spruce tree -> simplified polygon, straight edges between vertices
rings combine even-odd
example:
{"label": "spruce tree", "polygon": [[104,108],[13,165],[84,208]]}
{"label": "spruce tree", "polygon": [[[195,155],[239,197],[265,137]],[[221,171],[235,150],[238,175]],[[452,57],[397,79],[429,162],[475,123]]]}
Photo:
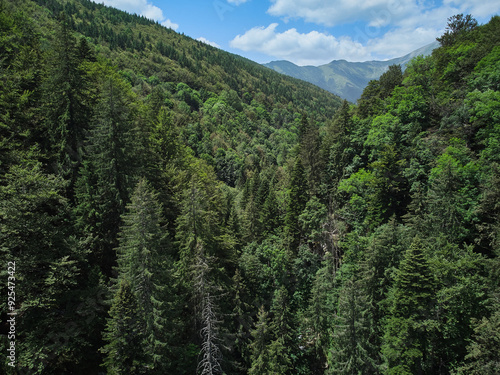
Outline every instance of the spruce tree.
{"label": "spruce tree", "polygon": [[283,285],[275,293],[271,310],[273,317],[270,328],[274,338],[268,346],[269,364],[270,374],[287,374],[292,368],[292,363],[291,356],[293,352],[294,343],[294,339],[292,315],[290,305],[290,300],[287,289]]}
{"label": "spruce tree", "polygon": [[334,119],[331,124],[327,128],[327,133],[321,147],[321,151],[323,162],[326,166],[323,178],[327,184],[328,190],[334,192],[340,180],[346,176],[346,169],[353,155],[350,138],[352,129],[352,121],[350,113],[349,103],[345,100],[337,111]]}
{"label": "spruce tree", "polygon": [[310,300],[307,313],[307,318],[304,331],[310,333],[306,336],[306,340],[313,343],[315,355],[315,360],[320,368],[324,368],[331,348],[333,335],[335,313],[337,306],[337,299],[338,289],[335,288],[335,276],[336,272],[335,261],[333,257],[330,253],[326,253],[323,265],[316,273],[312,287]]}
{"label": "spruce tree", "polygon": [[360,375],[378,373],[377,364],[378,348],[374,347],[372,342],[373,330],[372,310],[366,292],[359,281],[351,279],[346,281],[345,285],[339,293],[338,309],[333,337],[333,346],[331,354],[331,365],[326,374]]}
{"label": "spruce tree", "polygon": [[270,333],[268,313],[265,310],[264,306],[262,305],[259,310],[254,330],[251,333],[253,340],[249,345],[251,366],[248,372],[249,375],[265,375],[270,374],[269,369],[269,360],[268,345],[270,338]]}
{"label": "spruce tree", "polygon": [[113,249],[118,245],[117,236],[121,222],[121,217],[129,200],[129,195],[137,181],[140,159],[137,154],[137,147],[141,144],[140,135],[133,121],[134,111],[132,104],[133,96],[128,86],[112,72],[104,76],[99,100],[92,123],[92,129],[85,150],[85,156],[77,185],[77,204],[78,224],[84,235],[85,246],[91,251],[91,261],[99,264],[105,275],[110,276],[116,259]]}
{"label": "spruce tree", "polygon": [[65,14],[60,14],[52,53],[49,57],[48,71],[47,78],[44,83],[45,117],[45,125],[48,131],[49,138],[42,143],[45,147],[45,151],[51,156],[54,164],[54,171],[70,180],[69,195],[73,198],[73,189],[76,182],[78,169],[82,161],[84,141],[86,137],[94,103],[90,80],[82,64],[86,58],[90,57],[88,53],[81,53],[85,47],[81,45],[80,51],[77,47],[77,43],[70,29],[69,21]]}
{"label": "spruce tree", "polygon": [[287,212],[285,218],[285,223],[286,233],[290,249],[293,250],[297,250],[301,239],[301,230],[299,221],[299,217],[305,208],[308,200],[307,187],[307,181],[303,164],[300,158],[297,158],[291,173],[289,202],[288,203]]}
{"label": "spruce tree", "polygon": [[158,202],[157,195],[151,188],[145,179],[141,179],[137,185],[131,198],[131,202],[127,207],[127,211],[123,216],[123,223],[119,237],[118,258],[118,279],[124,278],[130,281],[132,290],[135,295],[142,312],[144,322],[145,348],[152,361],[150,365],[151,373],[162,373],[162,367],[168,361],[167,354],[167,335],[168,321],[167,301],[169,282],[169,274],[171,265],[165,251],[165,235],[162,227],[161,206]]}
{"label": "spruce tree", "polygon": [[319,131],[317,126],[312,125],[304,113],[301,120],[301,125],[299,129],[300,153],[300,157],[304,166],[309,184],[308,187],[311,192],[317,192],[317,182],[319,181],[322,168],[322,161],[320,155],[320,144]]}
{"label": "spruce tree", "polygon": [[433,353],[434,329],[436,325],[433,308],[436,290],[435,282],[420,239],[416,237],[404,255],[395,279],[390,298],[391,308],[385,326],[384,342],[382,348],[382,353],[385,359],[386,374],[433,374],[437,370],[434,363]]}
{"label": "spruce tree", "polygon": [[147,354],[144,349],[144,327],[143,314],[140,309],[138,302],[127,279],[124,278],[120,280],[119,288],[116,293],[109,313],[110,315],[103,337],[107,343],[101,350],[106,356],[104,363],[108,374],[114,375],[143,374],[149,373],[146,363]]}

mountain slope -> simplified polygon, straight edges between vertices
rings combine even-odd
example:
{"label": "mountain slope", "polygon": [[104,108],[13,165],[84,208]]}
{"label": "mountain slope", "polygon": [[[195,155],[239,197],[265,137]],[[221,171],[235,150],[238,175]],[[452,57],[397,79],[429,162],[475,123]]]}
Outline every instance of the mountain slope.
{"label": "mountain slope", "polygon": [[[241,98],[246,93],[252,97],[260,93],[267,97],[263,101],[287,103],[301,97],[299,107],[304,110],[322,111],[326,108],[330,117],[340,103],[339,99],[309,83],[276,74],[256,63],[245,58],[218,49],[162,26],[146,18],[130,14],[87,0],[74,1],[34,0],[37,4],[50,10],[49,17],[54,21],[63,12],[69,19],[70,26],[77,32],[83,35],[92,43],[98,45],[100,54],[110,59],[119,68],[129,73],[132,85],[143,78],[155,82],[182,82],[197,90],[202,89],[217,93],[223,90],[235,90]],[[46,12],[36,10],[42,17],[46,17]]]}
{"label": "mountain slope", "polygon": [[390,65],[402,65],[403,69],[410,60],[419,55],[429,55],[435,47],[439,44],[435,42],[414,51],[402,57],[384,61],[350,62],[343,60],[335,60],[327,64],[316,67],[314,66],[306,66],[300,67],[288,61],[274,61],[264,65],[280,73],[307,81],[350,101],[354,102],[360,97],[363,90],[370,80],[377,79],[387,70]]}

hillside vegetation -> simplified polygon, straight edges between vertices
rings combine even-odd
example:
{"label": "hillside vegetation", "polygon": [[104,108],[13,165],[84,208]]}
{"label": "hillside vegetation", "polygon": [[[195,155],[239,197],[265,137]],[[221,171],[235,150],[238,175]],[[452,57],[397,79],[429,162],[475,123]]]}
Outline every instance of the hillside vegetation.
{"label": "hillside vegetation", "polygon": [[2,374],[286,374],[497,374],[500,367],[499,221],[500,209],[500,98],[498,83],[500,68],[500,17],[480,26],[469,16],[454,16],[431,57],[413,59],[404,73],[395,65],[367,86],[356,106],[321,90],[168,30],[148,20],[83,0],[0,0],[0,252],[3,265],[0,340]]}

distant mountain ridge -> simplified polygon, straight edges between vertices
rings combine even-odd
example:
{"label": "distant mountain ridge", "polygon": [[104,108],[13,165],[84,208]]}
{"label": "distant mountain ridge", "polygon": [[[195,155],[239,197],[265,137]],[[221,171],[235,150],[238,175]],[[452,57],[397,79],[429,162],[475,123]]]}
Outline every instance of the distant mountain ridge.
{"label": "distant mountain ridge", "polygon": [[288,61],[283,60],[279,61],[274,61],[263,65],[280,73],[312,83],[326,90],[352,102],[356,102],[361,95],[364,89],[370,80],[377,79],[387,70],[390,65],[400,64],[404,69],[407,63],[415,57],[421,55],[426,56],[431,54],[433,50],[440,45],[437,41],[420,48],[402,57],[384,61],[350,62],[343,60],[335,60],[327,64],[319,66],[298,66]]}

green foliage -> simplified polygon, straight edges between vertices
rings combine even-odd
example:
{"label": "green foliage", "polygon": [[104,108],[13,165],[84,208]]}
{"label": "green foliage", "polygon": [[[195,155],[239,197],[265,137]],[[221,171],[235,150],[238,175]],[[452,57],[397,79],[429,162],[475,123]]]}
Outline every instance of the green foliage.
{"label": "green foliage", "polygon": [[467,364],[458,370],[457,374],[485,374],[492,375],[499,372],[500,364],[498,354],[500,347],[500,339],[499,334],[500,326],[499,313],[497,309],[489,319],[485,317],[480,321],[476,322],[474,339],[468,348],[470,353],[466,356]]}
{"label": "green foliage", "polygon": [[[397,65],[368,85],[356,106],[305,83],[281,76],[261,66],[171,31],[152,21],[85,0],[0,1],[0,253],[4,262],[16,261],[16,305],[18,316],[18,373],[49,374],[91,374],[105,366],[107,373],[140,374],[309,374],[342,373],[433,374],[498,373],[498,264],[500,230],[498,64],[500,16],[479,27],[470,16],[455,16],[432,57],[414,59],[404,73]],[[1,334],[0,348],[4,353],[10,343]],[[9,310],[6,298],[0,302],[2,317]]]}
{"label": "green foliage", "polygon": [[395,278],[391,294],[392,305],[385,326],[384,342],[382,352],[387,362],[385,373],[390,374],[435,373],[438,363],[434,363],[432,342],[435,329],[435,321],[433,309],[435,289],[435,282],[428,262],[425,256],[420,239],[416,237],[404,255]]}
{"label": "green foliage", "polygon": [[291,174],[289,200],[286,217],[285,218],[285,226],[290,245],[290,249],[296,249],[300,242],[302,232],[299,223],[299,217],[305,208],[308,200],[307,187],[307,181],[303,164],[300,158],[297,158],[294,165],[293,170]]}
{"label": "green foliage", "polygon": [[129,199],[129,195],[137,178],[138,168],[137,148],[142,145],[134,121],[136,114],[133,102],[133,96],[128,86],[115,75],[104,75],[97,110],[92,122],[92,129],[87,141],[85,156],[76,189],[77,211],[79,218],[79,222],[93,255],[102,268],[104,273],[109,275],[114,261],[113,249],[117,244],[116,240],[122,214]]}
{"label": "green foliage", "polygon": [[441,43],[442,46],[448,46],[452,45],[461,37],[466,33],[476,28],[477,26],[477,21],[470,15],[459,14],[448,18],[448,24],[445,32],[442,36],[436,39]]}
{"label": "green foliage", "polygon": [[138,302],[133,292],[129,283],[126,279],[122,279],[113,300],[113,303],[110,310],[110,317],[104,335],[107,345],[103,347],[102,352],[107,355],[104,364],[109,374],[128,374],[132,373],[139,374],[147,373],[148,369],[145,360],[145,358],[148,353],[144,351],[143,343],[144,341],[143,324]]}
{"label": "green foliage", "polygon": [[171,265],[164,249],[165,243],[162,227],[161,207],[158,203],[157,196],[148,185],[147,181],[143,179],[137,184],[126,212],[123,216],[123,224],[119,235],[118,260],[118,279],[125,279],[130,280],[130,287],[136,297],[142,316],[145,339],[142,344],[147,354],[151,358],[149,368],[160,374],[164,366],[168,351],[166,347],[167,335],[163,332],[169,327],[166,306],[172,299],[168,298],[169,276]]}
{"label": "green foliage", "polygon": [[336,320],[333,337],[334,344],[329,358],[330,366],[326,374],[364,374],[377,372],[377,350],[371,345],[371,337],[373,334],[372,317],[368,300],[359,282],[356,282],[351,279],[346,281],[344,287],[340,290]]}

